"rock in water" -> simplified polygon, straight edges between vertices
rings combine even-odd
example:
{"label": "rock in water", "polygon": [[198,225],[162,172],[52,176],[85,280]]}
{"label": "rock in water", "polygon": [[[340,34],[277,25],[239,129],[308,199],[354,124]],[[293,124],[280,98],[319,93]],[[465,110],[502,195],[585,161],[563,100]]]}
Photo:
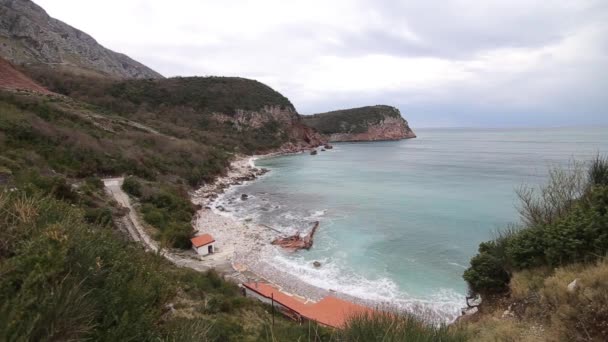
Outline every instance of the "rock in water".
{"label": "rock in water", "polygon": [[313,264],[313,266],[317,268],[321,267],[321,263],[318,261],[314,261]]}
{"label": "rock in water", "polygon": [[313,237],[319,225],[319,221],[316,221],[311,231],[305,236],[301,237],[299,232],[291,236],[277,238],[271,242],[271,244],[280,246],[284,248],[289,250],[294,251],[301,249],[305,249],[307,250],[311,248],[313,243]]}
{"label": "rock in water", "polygon": [[241,200],[247,200],[248,199],[248,195],[246,194],[242,194],[241,196]]}
{"label": "rock in water", "polygon": [[310,155],[317,155],[318,151],[317,153],[317,150],[312,150],[310,153]]}

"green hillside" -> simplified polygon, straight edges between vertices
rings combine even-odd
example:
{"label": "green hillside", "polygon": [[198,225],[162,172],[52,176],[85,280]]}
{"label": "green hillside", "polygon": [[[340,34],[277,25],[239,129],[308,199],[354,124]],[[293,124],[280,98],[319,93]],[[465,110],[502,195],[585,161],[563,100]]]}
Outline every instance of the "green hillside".
{"label": "green hillside", "polygon": [[369,126],[380,122],[386,117],[401,118],[399,110],[393,107],[382,105],[376,105],[357,108],[340,110],[305,116],[303,116],[304,122],[308,125],[316,129],[323,134],[344,133],[362,133],[366,132]]}

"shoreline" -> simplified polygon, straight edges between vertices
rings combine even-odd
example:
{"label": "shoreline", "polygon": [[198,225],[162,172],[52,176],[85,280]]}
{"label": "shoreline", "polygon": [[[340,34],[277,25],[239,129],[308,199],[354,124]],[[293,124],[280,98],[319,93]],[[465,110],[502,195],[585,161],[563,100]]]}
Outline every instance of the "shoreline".
{"label": "shoreline", "polygon": [[[272,228],[247,219],[243,220],[236,218],[223,208],[217,205],[217,201],[231,195],[239,187],[246,185],[265,176],[269,171],[255,166],[255,160],[293,154],[304,153],[308,151],[291,152],[287,153],[274,153],[251,156],[237,156],[231,163],[226,175],[218,178],[212,183],[204,185],[191,194],[192,202],[201,206],[193,222],[198,234],[209,233],[216,239],[217,253],[211,256],[200,258],[204,262],[209,259],[214,259],[213,264],[225,266],[220,269],[213,267],[220,273],[241,282],[263,281],[271,284],[292,295],[315,302],[327,296],[332,296],[373,308],[379,308],[384,311],[406,311],[435,321],[454,322],[458,317],[447,319],[437,315],[421,303],[412,305],[409,309],[399,308],[392,303],[356,297],[340,292],[339,289],[324,289],[311,284],[286,271],[279,269],[272,265],[272,257],[279,253],[285,253],[279,247],[269,244],[273,239],[284,234]],[[237,201],[246,200],[235,196],[229,200]]]}
{"label": "shoreline", "polygon": [[[303,281],[294,276],[271,265],[267,259],[270,255],[280,248],[269,243],[274,239],[282,234],[270,227],[256,223],[252,221],[248,222],[237,219],[221,208],[216,207],[216,200],[229,194],[231,190],[257,180],[267,174],[269,170],[257,168],[254,161],[258,159],[308,152],[300,151],[298,152],[281,152],[251,156],[237,156],[232,162],[226,175],[218,178],[212,183],[202,186],[191,195],[192,202],[202,207],[197,213],[194,223],[194,227],[198,233],[209,233],[216,239],[217,253],[211,257],[218,263],[224,262],[231,265],[231,273],[237,272],[242,275],[241,280],[246,281],[264,281],[279,287],[284,291],[309,301],[317,301],[329,295],[372,306],[372,303],[366,303],[362,299],[353,297],[337,292],[323,289]],[[202,257],[203,261],[210,257]]]}

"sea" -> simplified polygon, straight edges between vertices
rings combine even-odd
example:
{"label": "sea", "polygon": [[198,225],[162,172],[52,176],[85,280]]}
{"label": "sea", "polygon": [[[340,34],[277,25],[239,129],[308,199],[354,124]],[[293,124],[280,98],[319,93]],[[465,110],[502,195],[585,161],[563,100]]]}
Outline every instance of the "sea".
{"label": "sea", "polygon": [[[516,189],[522,186],[538,186],[546,182],[549,168],[570,168],[574,160],[587,163],[599,154],[608,154],[608,127],[580,128],[470,129],[461,128],[416,130],[418,138],[399,141],[377,142],[335,143],[333,150],[321,151],[316,155],[301,154],[259,159],[255,161],[255,166],[267,168],[272,171],[258,180],[231,190],[220,201],[230,214],[239,220],[252,221],[270,226],[286,234],[307,233],[316,220],[321,223],[310,250],[290,253],[277,249],[270,257],[269,262],[303,281],[324,289],[333,290],[376,303],[405,310],[428,310],[448,320],[457,316],[463,306],[467,288],[462,276],[480,243],[496,236],[497,231],[519,222]],[[240,194],[248,194],[247,200],[240,200]],[[314,261],[321,262],[320,268],[313,265]]]}

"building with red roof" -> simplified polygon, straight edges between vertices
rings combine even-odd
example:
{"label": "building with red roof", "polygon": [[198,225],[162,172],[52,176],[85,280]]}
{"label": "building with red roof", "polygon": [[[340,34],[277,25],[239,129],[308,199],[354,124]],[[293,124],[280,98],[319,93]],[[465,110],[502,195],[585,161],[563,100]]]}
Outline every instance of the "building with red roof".
{"label": "building with red roof", "polygon": [[214,249],[215,239],[209,234],[202,234],[191,239],[192,247],[196,252],[198,254],[202,256],[208,255],[214,253]]}
{"label": "building with red roof", "polygon": [[276,287],[266,283],[253,282],[242,284],[245,291],[246,296],[253,297],[268,304],[274,305],[280,312],[293,319],[299,321],[308,320],[316,322],[323,325],[335,328],[343,328],[349,319],[354,316],[373,313],[374,312],[371,308],[357,304],[332,296],[328,296],[317,302],[309,301],[281,291]]}

